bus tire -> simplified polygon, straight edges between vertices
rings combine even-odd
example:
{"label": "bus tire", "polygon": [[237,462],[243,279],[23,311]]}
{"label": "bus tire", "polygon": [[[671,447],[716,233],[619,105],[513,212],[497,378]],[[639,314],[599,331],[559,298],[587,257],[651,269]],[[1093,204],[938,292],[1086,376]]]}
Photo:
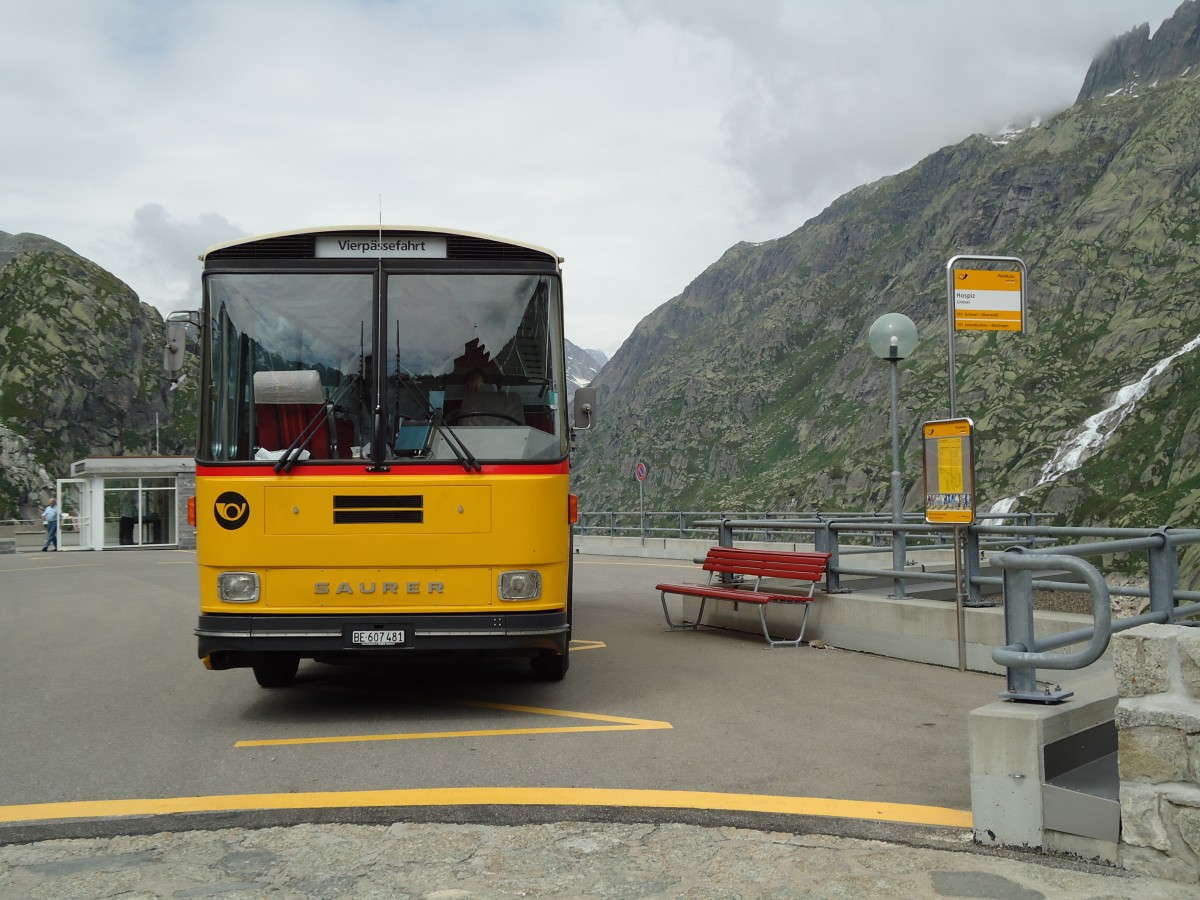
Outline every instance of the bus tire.
{"label": "bus tire", "polygon": [[251,665],[257,682],[262,688],[275,688],[289,686],[293,682],[299,666],[299,657],[291,654],[271,654],[260,657]]}
{"label": "bus tire", "polygon": [[534,678],[541,681],[562,681],[569,667],[569,650],[561,654],[544,654],[531,657],[531,668]]}

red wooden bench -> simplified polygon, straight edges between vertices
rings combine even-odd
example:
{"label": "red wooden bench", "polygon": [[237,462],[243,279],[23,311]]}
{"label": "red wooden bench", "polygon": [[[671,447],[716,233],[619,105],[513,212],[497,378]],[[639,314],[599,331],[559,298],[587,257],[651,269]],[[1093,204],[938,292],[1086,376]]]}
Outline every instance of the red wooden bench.
{"label": "red wooden bench", "polygon": [[[800,646],[816,583],[825,577],[827,564],[831,554],[820,552],[765,551],[743,548],[711,547],[704,560],[702,568],[710,574],[706,584],[657,584],[665,618],[670,630],[697,629],[702,622],[706,601],[710,599],[757,605],[763,634],[771,648],[778,646]],[[766,606],[771,603],[803,603],[804,607],[799,636],[793,640],[776,640],[771,637],[766,620]],[[672,622],[667,605],[666,594],[701,597],[701,604],[694,622]],[[770,592],[762,589],[763,578],[808,582],[808,594]],[[714,581],[715,575],[726,575],[741,579],[754,579],[751,584],[739,588],[734,581]]]}

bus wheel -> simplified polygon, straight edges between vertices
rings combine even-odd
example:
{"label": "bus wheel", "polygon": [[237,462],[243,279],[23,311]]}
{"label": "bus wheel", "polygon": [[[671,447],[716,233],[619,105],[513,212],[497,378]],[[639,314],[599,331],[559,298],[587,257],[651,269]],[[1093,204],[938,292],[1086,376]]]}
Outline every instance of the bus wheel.
{"label": "bus wheel", "polygon": [[253,663],[252,667],[256,680],[261,687],[267,688],[286,687],[292,683],[298,670],[299,662],[299,656],[287,654],[271,654],[260,657]]}
{"label": "bus wheel", "polygon": [[547,654],[531,657],[531,669],[535,678],[544,681],[562,681],[569,667],[569,654],[565,652],[561,654]]}

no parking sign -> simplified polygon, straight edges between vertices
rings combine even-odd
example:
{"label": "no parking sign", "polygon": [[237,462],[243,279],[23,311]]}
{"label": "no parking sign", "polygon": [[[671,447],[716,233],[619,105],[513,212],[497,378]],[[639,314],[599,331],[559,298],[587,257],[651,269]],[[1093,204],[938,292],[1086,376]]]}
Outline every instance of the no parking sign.
{"label": "no parking sign", "polygon": [[633,470],[634,477],[640,482],[644,482],[648,473],[647,465],[643,462],[638,462],[635,466]]}

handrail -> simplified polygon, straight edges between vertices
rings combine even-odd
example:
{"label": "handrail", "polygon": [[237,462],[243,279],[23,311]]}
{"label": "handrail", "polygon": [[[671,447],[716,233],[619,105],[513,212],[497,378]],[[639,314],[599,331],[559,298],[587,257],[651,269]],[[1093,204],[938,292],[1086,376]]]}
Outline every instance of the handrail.
{"label": "handrail", "polygon": [[[1095,662],[1106,650],[1113,634],[1147,623],[1169,623],[1200,612],[1200,602],[1179,606],[1177,602],[1200,596],[1194,592],[1178,590],[1175,551],[1176,545],[1200,542],[1200,530],[1174,531],[1159,529],[1138,538],[1121,538],[1106,542],[1060,546],[1051,551],[1014,548],[991,557],[992,563],[1003,570],[1007,646],[993,650],[992,660],[1007,667],[1008,690],[1003,696],[1010,700],[1057,703],[1072,696],[1057,686],[1038,691],[1036,669],[1077,669]],[[1032,591],[1040,584],[1032,580],[1033,570],[1066,569],[1081,575],[1093,597],[1093,625],[1039,640],[1034,633]],[[1149,589],[1122,592],[1151,598],[1151,611],[1114,622],[1111,618],[1111,591],[1096,568],[1083,560],[1083,556],[1144,551],[1149,553]],[[1053,654],[1047,651],[1088,640],[1088,647],[1075,653]],[[1127,533],[1129,529],[1113,529]]]}
{"label": "handrail", "polygon": [[[602,513],[612,523],[618,516],[635,515],[644,538],[646,524],[653,517],[670,516],[678,520],[679,536],[715,527],[719,545],[734,546],[737,532],[763,531],[769,540],[791,533],[811,534],[814,548],[832,554],[826,569],[826,591],[842,593],[841,575],[881,576],[893,579],[893,598],[904,598],[905,580],[953,583],[959,610],[960,669],[964,668],[965,637],[962,632],[962,608],[998,605],[983,595],[983,588],[1002,587],[1007,645],[992,652],[994,662],[1007,668],[1009,689],[1003,696],[1014,701],[1059,702],[1072,695],[1058,687],[1038,690],[1036,668],[1063,670],[1088,666],[1104,653],[1114,633],[1149,623],[1169,623],[1200,614],[1200,591],[1178,589],[1177,547],[1200,542],[1200,529],[1155,528],[1067,527],[1041,524],[1051,513],[983,514],[979,519],[1017,521],[1025,524],[980,523],[966,527],[930,524],[909,513],[904,523],[893,523],[889,514],[867,511],[808,512],[789,511],[782,513]],[[1076,591],[1093,595],[1093,623],[1087,627],[1036,639],[1033,624],[1033,592],[1037,590]],[[906,553],[953,550],[962,565],[955,573],[846,566],[840,557],[881,552],[880,539],[890,535],[894,540],[933,541],[940,543],[907,543]],[[1148,587],[1108,585],[1097,568],[1081,558],[1147,552]],[[1150,612],[1112,621],[1111,596],[1150,598]],[[1082,583],[1033,579],[1033,572],[1065,571],[1079,577]],[[989,559],[1002,573],[1001,578],[983,574],[984,547],[1005,547],[1003,553],[991,553]],[[1049,652],[1083,642],[1086,648],[1070,653]],[[1084,541],[1076,544],[1063,544],[1064,538]],[[872,546],[861,545],[864,538],[871,538]],[[663,527],[654,532],[674,532]]]}
{"label": "handrail", "polygon": [[1092,591],[1094,627],[1088,629],[1091,638],[1087,649],[1068,654],[1048,654],[1038,650],[1039,642],[1034,634],[1022,635],[1018,641],[993,651],[992,658],[996,662],[1007,667],[1025,667],[1040,666],[1044,668],[1067,670],[1082,668],[1098,660],[1107,648],[1111,631],[1111,599],[1108,587],[1100,573],[1095,567],[1078,557],[1062,554],[1029,555],[1023,548],[1015,547],[994,556],[991,561],[1005,572],[1006,596],[1016,596],[1017,590],[1010,591],[1009,572],[1042,571],[1056,569],[1065,569],[1079,575]]}

